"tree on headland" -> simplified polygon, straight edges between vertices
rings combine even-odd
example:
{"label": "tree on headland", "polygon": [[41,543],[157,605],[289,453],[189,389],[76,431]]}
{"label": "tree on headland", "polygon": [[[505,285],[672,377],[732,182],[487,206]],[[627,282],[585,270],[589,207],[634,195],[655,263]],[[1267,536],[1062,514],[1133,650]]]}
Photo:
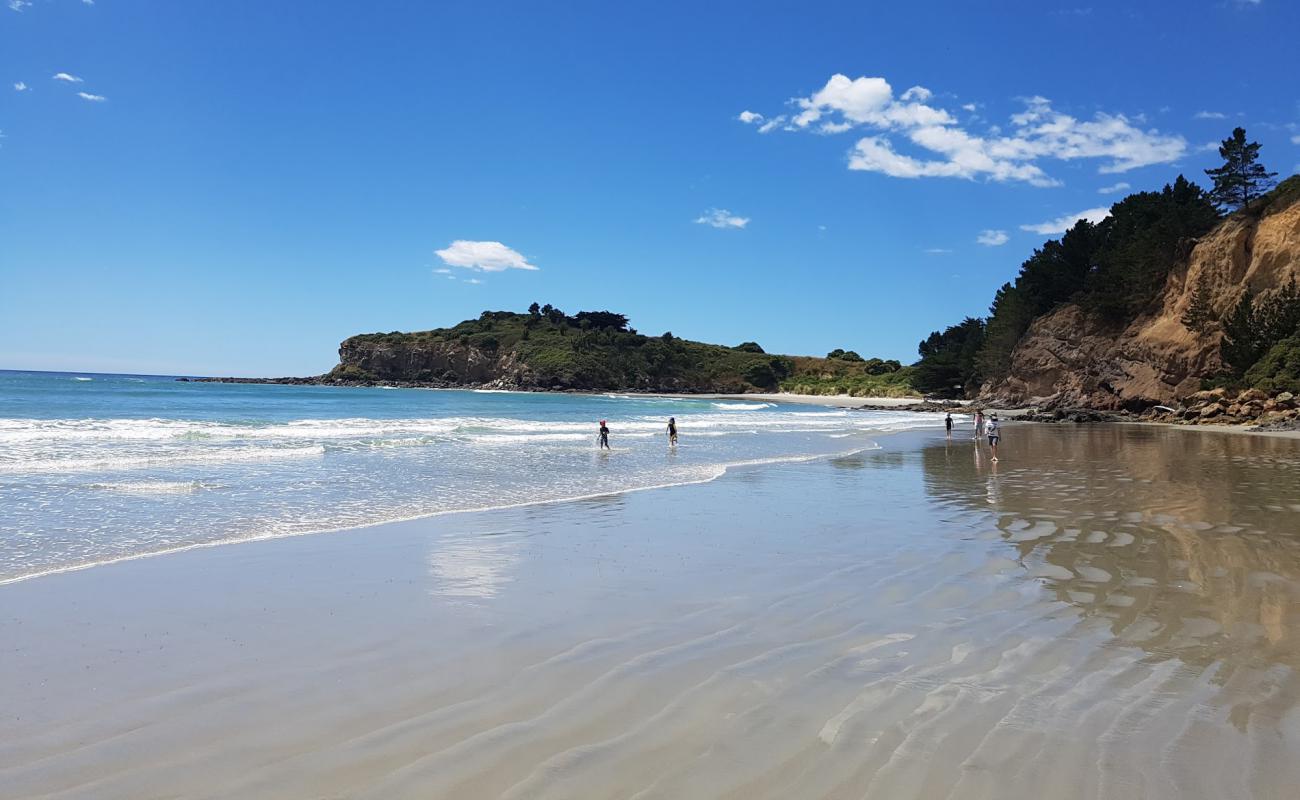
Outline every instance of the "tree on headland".
{"label": "tree on headland", "polygon": [[922,392],[953,396],[970,395],[977,387],[979,377],[976,361],[976,355],[984,342],[985,322],[981,319],[968,317],[962,323],[949,327],[943,331],[936,331],[918,344],[918,352],[921,358],[916,367],[914,386]]}
{"label": "tree on headland", "polygon": [[765,350],[757,343],[752,341],[746,341],[733,348],[739,351],[760,354],[764,354]]}
{"label": "tree on headland", "polygon": [[539,305],[537,302],[533,302],[528,308],[528,312],[531,317],[536,318],[541,316],[541,310]]}
{"label": "tree on headland", "polygon": [[1210,199],[1219,207],[1227,210],[1248,209],[1251,202],[1266,193],[1275,183],[1276,172],[1269,172],[1258,161],[1260,144],[1256,142],[1247,142],[1244,128],[1236,127],[1229,138],[1223,140],[1219,148],[1220,156],[1226,160],[1219,168],[1204,170],[1215,184],[1209,195]]}

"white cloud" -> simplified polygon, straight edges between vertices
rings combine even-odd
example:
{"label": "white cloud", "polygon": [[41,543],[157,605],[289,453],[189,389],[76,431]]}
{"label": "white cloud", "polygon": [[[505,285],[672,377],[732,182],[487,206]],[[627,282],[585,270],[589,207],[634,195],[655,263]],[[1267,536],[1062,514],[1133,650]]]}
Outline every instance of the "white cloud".
{"label": "white cloud", "polygon": [[83,82],[82,78],[70,74],[65,72],[59,72],[52,76],[52,80],[62,81],[72,83],[79,83]]}
{"label": "white cloud", "polygon": [[1131,188],[1129,183],[1122,181],[1109,186],[1101,187],[1096,191],[1101,194],[1111,194],[1125,191]]}
{"label": "white cloud", "polygon": [[103,96],[80,91],[76,94],[84,100],[95,102],[104,102],[107,98]]}
{"label": "white cloud", "polygon": [[478,285],[483,283],[483,281],[477,278],[469,278],[462,281],[466,283]]}
{"label": "white cloud", "polygon": [[1295,135],[1291,137],[1291,143],[1295,144],[1300,145],[1300,135]]}
{"label": "white cloud", "polygon": [[695,223],[708,225],[715,228],[724,229],[729,228],[742,229],[750,222],[750,218],[740,217],[725,209],[711,208],[694,220]]}
{"label": "white cloud", "polygon": [[[953,113],[928,103],[935,95],[924,87],[912,87],[896,99],[888,82],[879,76],[852,79],[838,73],[813,95],[789,101],[799,112],[787,121],[784,116],[769,118],[758,130],[765,133],[778,127],[829,134],[861,128],[871,132],[856,142],[849,155],[849,168],[906,178],[945,177],[1026,182],[1043,187],[1059,184],[1036,163],[1041,160],[1098,159],[1101,173],[1119,173],[1143,166],[1176,160],[1188,149],[1184,138],[1139,128],[1127,116],[1099,113],[1085,121],[1055,110],[1045,97],[1025,99],[1025,110],[1012,116],[1009,135],[996,125],[976,134],[959,125]],[[914,152],[899,152],[902,143]],[[971,111],[973,103],[961,107]]]}
{"label": "white cloud", "polygon": [[973,103],[968,103],[961,106],[962,109],[968,112],[974,113],[977,109],[977,104]]}
{"label": "white cloud", "polygon": [[28,86],[22,81],[18,81],[13,84],[13,89],[20,92],[28,90]]}
{"label": "white cloud", "polygon": [[1020,225],[1022,230],[1040,234],[1056,234],[1063,233],[1073,226],[1077,221],[1084,219],[1096,224],[1109,216],[1109,208],[1099,207],[1082,211],[1075,214],[1068,214],[1046,222],[1036,224]]}
{"label": "white cloud", "polygon": [[1226,118],[1226,114],[1220,112],[1203,110],[1195,113],[1193,119],[1210,120],[1218,120]]}
{"label": "white cloud", "polygon": [[738,115],[737,119],[742,122],[748,124],[760,123],[764,120],[764,116],[755,112],[745,110]]}
{"label": "white cloud", "polygon": [[944,255],[953,253],[953,250],[946,248],[936,248],[925,248],[924,253],[932,255]]}
{"label": "white cloud", "polygon": [[523,255],[499,242],[493,241],[479,241],[455,240],[447,248],[434,251],[446,265],[487,272],[498,272],[514,269],[535,271],[539,268],[529,263]]}
{"label": "white cloud", "polygon": [[16,12],[22,12],[24,8],[32,5],[31,0],[8,0],[7,4],[10,9]]}
{"label": "white cloud", "polygon": [[900,99],[904,102],[916,101],[925,102],[933,97],[933,93],[927,88],[920,86],[913,86],[904,92]]}
{"label": "white cloud", "polygon": [[1007,232],[1003,230],[985,229],[977,236],[976,243],[986,246],[1000,246],[1006,243],[1009,239]]}
{"label": "white cloud", "polygon": [[451,269],[445,268],[437,268],[432,271],[436,274],[442,274],[444,275],[453,273]]}

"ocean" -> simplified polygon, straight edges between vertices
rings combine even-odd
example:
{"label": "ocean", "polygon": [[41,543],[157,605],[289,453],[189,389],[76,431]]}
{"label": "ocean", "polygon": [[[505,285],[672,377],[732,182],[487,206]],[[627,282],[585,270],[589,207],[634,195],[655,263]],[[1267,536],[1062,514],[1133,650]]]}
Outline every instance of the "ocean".
{"label": "ocean", "polygon": [[[451,512],[500,508],[713,480],[732,466],[848,454],[875,447],[874,437],[882,432],[943,424],[937,415],[865,411],[705,398],[199,383],[158,376],[0,371],[0,582],[195,547],[318,532]],[[602,418],[610,423],[612,451],[598,451],[595,431]],[[664,429],[669,416],[677,418],[681,443],[670,449]]]}

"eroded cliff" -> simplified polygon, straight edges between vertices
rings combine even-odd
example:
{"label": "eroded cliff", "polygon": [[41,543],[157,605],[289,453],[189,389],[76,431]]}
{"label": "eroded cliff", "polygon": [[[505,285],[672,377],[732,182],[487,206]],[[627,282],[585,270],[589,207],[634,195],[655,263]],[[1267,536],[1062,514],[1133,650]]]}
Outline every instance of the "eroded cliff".
{"label": "eroded cliff", "polygon": [[[1139,410],[1155,404],[1172,404],[1202,389],[1202,381],[1221,373],[1220,346],[1224,320],[1246,290],[1261,296],[1300,278],[1300,195],[1285,194],[1259,210],[1232,215],[1196,243],[1186,260],[1171,272],[1155,302],[1127,326],[1116,326],[1074,304],[1065,304],[1035,320],[1014,349],[1008,378],[984,386],[981,395],[985,401],[1009,404]],[[1203,298],[1209,298],[1210,321],[1203,331],[1191,330],[1182,320],[1200,286]]]}

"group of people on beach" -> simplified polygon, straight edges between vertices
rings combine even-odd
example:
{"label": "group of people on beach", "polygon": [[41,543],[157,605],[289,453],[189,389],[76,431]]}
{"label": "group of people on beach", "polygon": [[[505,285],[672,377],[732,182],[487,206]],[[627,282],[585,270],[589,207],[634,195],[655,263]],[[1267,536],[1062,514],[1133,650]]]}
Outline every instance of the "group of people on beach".
{"label": "group of people on beach", "polygon": [[[598,435],[598,449],[611,450],[609,443],[609,435],[610,431],[606,420],[601,420],[599,424]],[[669,417],[667,424],[667,434],[670,446],[676,446],[678,442],[678,435],[675,417]]]}
{"label": "group of people on beach", "polygon": [[[974,440],[978,441],[986,436],[992,453],[992,461],[998,462],[998,446],[1000,439],[1000,425],[996,411],[986,419],[982,409],[976,409],[974,415]],[[610,430],[606,420],[600,420],[598,431],[598,449],[610,450],[609,439]],[[670,446],[677,446],[678,435],[675,417],[669,417],[667,424],[667,434]],[[951,438],[955,423],[950,411],[945,417],[945,426],[947,434]]]}
{"label": "group of people on beach", "polygon": [[[976,409],[974,415],[974,433],[973,438],[977,443],[983,436],[987,438],[991,451],[993,463],[998,461],[998,446],[1000,439],[1000,425],[996,411],[986,419],[982,409]],[[945,425],[947,434],[950,438],[955,424],[951,413],[947,413],[945,420]]]}

